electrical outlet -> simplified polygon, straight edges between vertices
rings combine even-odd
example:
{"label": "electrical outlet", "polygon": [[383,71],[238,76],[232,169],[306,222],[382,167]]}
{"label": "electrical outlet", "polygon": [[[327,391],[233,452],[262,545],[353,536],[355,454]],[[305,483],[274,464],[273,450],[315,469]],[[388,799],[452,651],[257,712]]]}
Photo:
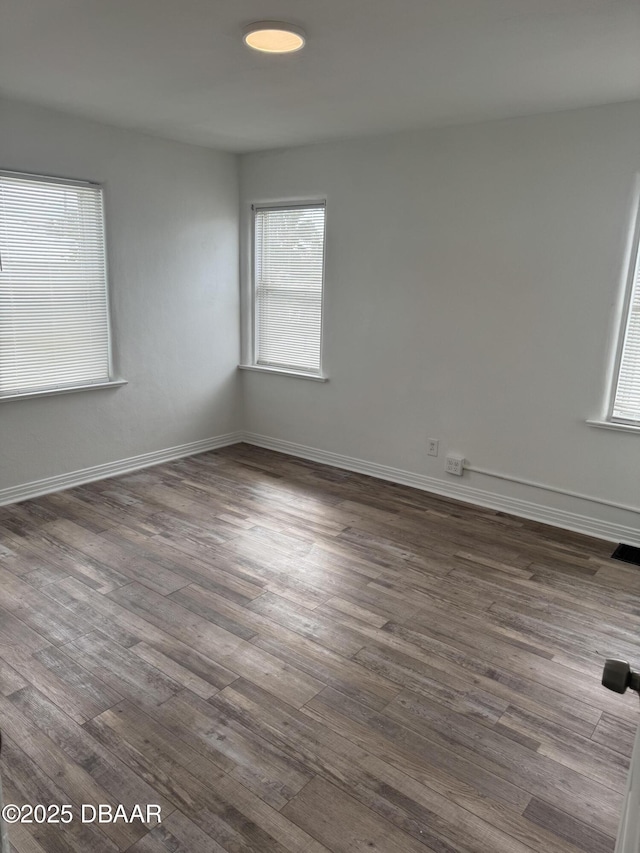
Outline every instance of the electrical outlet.
{"label": "electrical outlet", "polygon": [[448,455],[446,458],[445,472],[458,476],[462,476],[464,468],[464,457],[456,455]]}
{"label": "electrical outlet", "polygon": [[436,457],[438,456],[439,441],[435,439],[428,439],[428,449],[427,451],[428,455]]}

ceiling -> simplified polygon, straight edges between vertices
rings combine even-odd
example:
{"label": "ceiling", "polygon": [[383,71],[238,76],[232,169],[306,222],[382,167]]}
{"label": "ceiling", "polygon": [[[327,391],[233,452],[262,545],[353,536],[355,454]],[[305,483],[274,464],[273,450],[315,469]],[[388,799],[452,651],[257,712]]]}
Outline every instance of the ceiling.
{"label": "ceiling", "polygon": [[[543,112],[640,98],[640,2],[636,0],[0,0],[0,93],[162,136],[239,152],[413,128]],[[301,25],[307,31],[308,46],[298,54],[276,57],[249,52],[241,43],[242,25],[259,19],[284,20]]]}

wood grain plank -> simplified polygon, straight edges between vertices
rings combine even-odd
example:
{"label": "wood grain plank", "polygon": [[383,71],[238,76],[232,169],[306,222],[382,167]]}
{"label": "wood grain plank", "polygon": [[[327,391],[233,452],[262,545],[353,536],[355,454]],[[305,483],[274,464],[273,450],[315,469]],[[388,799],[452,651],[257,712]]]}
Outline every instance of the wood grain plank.
{"label": "wood grain plank", "polygon": [[592,735],[592,739],[619,753],[627,759],[631,756],[637,728],[636,721],[632,716],[627,721],[604,713],[597,725]]}
{"label": "wood grain plank", "polygon": [[153,828],[131,825],[20,826],[13,835],[19,852],[188,853],[324,853],[328,850],[432,850],[438,853],[611,853],[637,714],[637,698],[610,695],[599,683],[603,654],[640,659],[640,611],[637,572],[610,559],[608,543],[412,489],[240,444],[0,509],[0,697],[5,795],[19,802],[162,802],[163,823]]}
{"label": "wood grain plank", "polygon": [[[117,839],[111,840],[94,824],[84,824],[78,820],[74,820],[62,829],[56,824],[20,824],[9,827],[9,840],[18,848],[33,853],[40,853],[41,849],[49,853],[85,853],[89,850],[96,853],[115,853],[131,840],[131,836],[121,838],[123,843],[118,847]],[[20,805],[43,803],[71,804],[76,810],[82,801],[73,798],[56,782],[44,772],[39,762],[26,755],[5,732],[3,736],[3,786],[4,802]],[[26,843],[29,835],[33,840],[32,848]]]}
{"label": "wood grain plank", "polygon": [[[542,798],[554,802],[561,796],[566,803],[569,810],[585,823],[593,823],[614,835],[618,824],[619,790],[597,781],[551,757],[532,750],[473,720],[442,712],[438,704],[406,691],[394,700],[385,710],[385,716],[418,733],[426,739],[444,746],[449,743],[451,751]],[[600,804],[597,816],[589,804],[595,800]],[[615,768],[607,777],[607,782],[615,777]]]}
{"label": "wood grain plank", "polygon": [[561,811],[550,804],[533,798],[525,811],[527,819],[550,829],[558,836],[566,839],[577,846],[586,853],[612,853],[615,843],[613,839],[592,826],[582,823],[573,816]]}
{"label": "wood grain plank", "polygon": [[575,849],[523,818],[516,812],[492,802],[468,784],[431,765],[420,781],[405,773],[414,769],[408,764],[399,769],[307,716],[269,697],[250,683],[241,679],[215,697],[215,703],[228,714],[253,725],[261,736],[297,756],[302,756],[312,770],[419,840],[437,839],[447,850],[447,844],[462,851],[508,853],[533,848],[552,852],[575,853]]}
{"label": "wood grain plank", "polygon": [[326,781],[316,777],[281,812],[335,853],[350,853],[374,849],[380,853],[396,853],[400,850],[410,853],[423,853],[434,848],[415,840],[406,833],[399,830],[353,798],[349,797]]}
{"label": "wood grain plank", "polygon": [[302,710],[311,717],[337,733],[342,733],[360,747],[382,758],[388,763],[426,784],[434,769],[445,772],[464,783],[471,785],[483,795],[520,813],[524,810],[531,796],[525,789],[499,775],[489,762],[483,767],[475,760],[475,755],[459,754],[458,750],[450,749],[441,741],[426,738],[389,718],[362,706],[327,687],[323,692],[306,704]]}

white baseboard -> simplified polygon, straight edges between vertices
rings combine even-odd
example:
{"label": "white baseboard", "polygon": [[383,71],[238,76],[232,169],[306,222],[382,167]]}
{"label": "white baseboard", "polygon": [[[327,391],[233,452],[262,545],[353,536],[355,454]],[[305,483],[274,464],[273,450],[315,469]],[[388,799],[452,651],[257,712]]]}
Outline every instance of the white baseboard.
{"label": "white baseboard", "polygon": [[0,506],[30,499],[90,482],[127,473],[173,460],[242,442],[403,485],[543,523],[610,541],[640,546],[640,525],[623,525],[589,515],[564,510],[534,501],[511,497],[458,482],[444,480],[270,437],[248,432],[235,432],[143,454],[7,488],[0,490]]}
{"label": "white baseboard", "polygon": [[461,501],[504,512],[520,517],[610,541],[640,546],[640,524],[634,526],[619,524],[589,515],[564,510],[530,500],[524,500],[477,488],[460,482],[448,481],[318,449],[253,433],[243,433],[241,441],[257,446],[408,486]]}
{"label": "white baseboard", "polygon": [[237,443],[242,440],[242,435],[237,432],[231,433],[147,453],[35,481],[8,488],[0,489],[0,505],[6,505],[34,498],[94,481],[120,475],[180,458],[205,452]]}

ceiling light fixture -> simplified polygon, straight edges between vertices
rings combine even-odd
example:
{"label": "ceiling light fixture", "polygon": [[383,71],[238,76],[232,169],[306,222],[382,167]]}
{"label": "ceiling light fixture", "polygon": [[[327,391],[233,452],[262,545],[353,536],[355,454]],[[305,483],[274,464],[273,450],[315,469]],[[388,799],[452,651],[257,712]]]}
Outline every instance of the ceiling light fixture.
{"label": "ceiling light fixture", "polygon": [[301,28],[287,23],[272,21],[260,21],[249,25],[243,29],[243,42],[249,47],[259,52],[281,54],[299,51],[304,47],[306,40],[305,33]]}

